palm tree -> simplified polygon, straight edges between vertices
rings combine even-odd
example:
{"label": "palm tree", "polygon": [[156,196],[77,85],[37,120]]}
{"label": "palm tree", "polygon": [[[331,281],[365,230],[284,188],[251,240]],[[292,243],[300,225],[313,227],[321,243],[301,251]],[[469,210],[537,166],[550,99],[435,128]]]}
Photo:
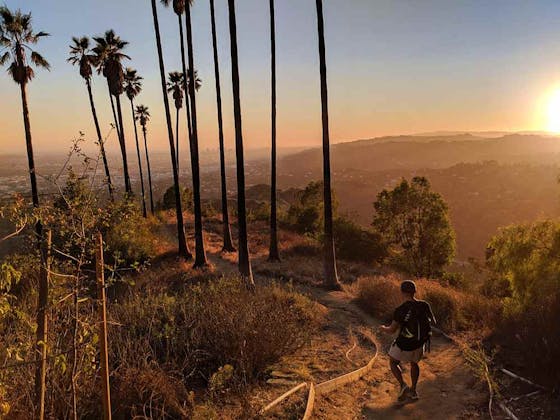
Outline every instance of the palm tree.
{"label": "palm tree", "polygon": [[190,145],[192,178],[193,186],[193,193],[195,228],[195,258],[194,267],[199,268],[207,265],[204,243],[202,220],[201,198],[200,191],[200,182],[199,159],[197,122],[196,91],[196,78],[194,62],[192,35],[191,14],[190,10],[191,8],[192,0],[187,0],[185,7],[186,36],[187,40],[188,54],[187,85],[191,108],[191,124],[192,128]]}
{"label": "palm tree", "polygon": [[279,261],[278,237],[277,218],[277,187],[276,164],[276,65],[275,42],[275,23],[274,0],[270,0],[271,55],[271,183],[270,232],[269,261]]}
{"label": "palm tree", "polygon": [[181,199],[178,173],[174,142],[169,103],[166,90],[165,69],[161,41],[158,17],[157,12],[156,0],[151,0],[152,11],[158,56],[160,72],[161,86],[165,111],[172,165],[174,184],[177,224],[178,235],[179,255],[186,259],[191,259],[192,255],[188,249],[187,243],[185,238]]}
{"label": "palm tree", "polygon": [[223,129],[222,104],[221,99],[220,73],[219,68],[216,28],[214,4],[214,0],[210,0],[211,22],[212,29],[213,49],[215,76],[218,125],[220,158],[221,192],[222,211],[223,231],[223,252],[234,252],[235,250],[233,243],[230,226],[229,217],[227,191],[226,173],[225,166],[225,153]]}
{"label": "palm tree", "polygon": [[334,246],[333,227],[332,193],[331,188],[330,157],[329,121],[328,114],[328,94],[324,32],[323,9],[322,0],[316,0],[318,31],[318,41],[320,64],[321,94],[322,116],[323,146],[323,171],[324,203],[324,284],[327,288],[336,289],[340,289],[337,272]]}
{"label": "palm tree", "polygon": [[136,146],[137,155],[141,188],[141,193],[143,217],[147,217],[147,212],[146,208],[145,195],[144,181],[138,137],[137,128],[134,110],[134,98],[142,91],[142,80],[143,78],[137,75],[137,71],[131,68],[126,68],[124,76],[124,89],[131,105],[131,113],[133,121]]}
{"label": "palm tree", "polygon": [[154,213],[154,203],[153,198],[152,183],[151,170],[148,150],[147,141],[147,130],[146,125],[150,118],[150,114],[148,108],[143,105],[137,105],[135,113],[135,118],[140,124],[142,128],[144,141],[145,153],[147,165],[149,186],[151,215],[155,214]]}
{"label": "palm tree", "polygon": [[[187,74],[184,39],[183,26],[181,16],[185,11],[185,5],[187,0],[161,0],[161,3],[167,7],[172,4],[174,12],[177,15],[179,28],[180,48],[181,53],[182,69],[183,74]],[[192,130],[191,116],[190,105],[188,95],[185,96],[186,110],[186,116],[187,120],[188,134],[189,143],[190,145]],[[186,83],[188,82],[185,78],[184,83],[184,91],[187,92],[188,90]],[[177,158],[179,161],[179,152],[177,147]]]}
{"label": "palm tree", "polygon": [[172,94],[176,110],[176,128],[175,139],[177,164],[178,172],[180,167],[179,154],[179,110],[183,107],[184,91],[184,74],[176,71],[168,73],[167,91]]}
{"label": "palm tree", "polygon": [[70,50],[70,56],[67,61],[74,65],[78,65],[80,75],[85,81],[88,93],[89,100],[97,135],[99,145],[104,167],[110,199],[113,200],[113,191],[109,168],[105,150],[104,144],[98,119],[91,87],[92,67],[96,65],[96,57],[90,52],[90,39],[85,36],[80,38],[72,37],[73,44],[69,46]]}
{"label": "palm tree", "polygon": [[98,66],[98,72],[102,73],[106,78],[108,85],[110,94],[115,98],[118,120],[117,125],[117,129],[123,162],[123,169],[126,193],[132,195],[132,189],[128,169],[128,165],[124,130],[120,97],[124,90],[124,71],[122,63],[123,59],[130,59],[130,57],[121,52],[129,43],[122,40],[117,36],[113,30],[107,30],[103,37],[93,37],[97,44],[93,49],[93,51],[99,59]]}
{"label": "palm tree", "polygon": [[238,261],[240,274],[244,277],[250,286],[254,286],[248,246],[246,209],[245,198],[245,181],[241,109],[240,96],[240,88],[238,58],[235,7],[235,0],[228,0],[229,14],[230,46],[231,53],[232,73],[233,100],[234,110],[235,135],[236,149],[237,182],[238,222],[239,228]]}
{"label": "palm tree", "polygon": [[[42,55],[32,48],[42,38],[50,34],[43,32],[33,32],[31,13],[24,14],[19,10],[12,12],[5,6],[0,6],[0,59],[0,66],[9,63],[8,71],[14,82],[18,84],[20,88],[31,188],[32,200],[34,208],[39,208],[39,199],[35,168],[32,138],[26,87],[34,76],[34,71],[31,65],[40,68],[50,69],[50,65]],[[46,382],[47,336],[48,278],[48,274],[42,269],[39,284],[37,320],[36,341],[36,348],[39,359],[37,364],[35,381],[36,403],[39,418],[43,419],[44,415]],[[37,221],[35,228],[43,267],[46,263],[46,254],[41,246],[43,242],[41,221]]]}

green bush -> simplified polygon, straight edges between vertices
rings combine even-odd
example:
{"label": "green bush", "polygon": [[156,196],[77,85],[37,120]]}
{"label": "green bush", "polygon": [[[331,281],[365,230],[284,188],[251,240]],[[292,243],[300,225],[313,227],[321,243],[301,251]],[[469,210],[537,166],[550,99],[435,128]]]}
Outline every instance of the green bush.
{"label": "green bush", "polygon": [[438,325],[441,329],[448,331],[454,331],[463,326],[462,317],[459,304],[455,296],[450,292],[443,289],[430,288],[422,293],[422,298],[430,304]]}
{"label": "green bush", "polygon": [[352,221],[348,219],[340,217],[335,220],[333,226],[336,251],[336,255],[342,259],[366,263],[380,263],[388,256],[388,249],[382,236],[378,233],[374,231],[364,229]]}
{"label": "green bush", "polygon": [[449,208],[441,195],[432,191],[429,181],[424,177],[414,177],[410,182],[404,179],[392,190],[384,190],[379,193],[374,204],[375,212],[373,223],[378,232],[382,233],[391,247],[394,264],[408,273],[418,278],[431,278],[440,276],[447,265],[452,261],[455,254],[455,235],[449,219]]}
{"label": "green bush", "polygon": [[155,253],[155,237],[152,231],[153,229],[152,222],[148,219],[144,218],[138,208],[134,203],[124,201],[115,204],[111,212],[104,232],[105,250],[106,254],[111,257],[108,262],[114,259],[122,265],[133,266],[144,263],[154,257]]}
{"label": "green bush", "polygon": [[[323,183],[320,181],[313,181],[308,184],[305,189],[297,193],[295,202],[290,206],[287,212],[285,222],[286,226],[300,233],[315,236],[320,235],[323,229],[324,223],[323,190]],[[338,203],[335,195],[333,191],[332,198],[333,215],[336,216],[337,213]]]}
{"label": "green bush", "polygon": [[[157,203],[157,207],[162,210],[175,210],[176,207],[175,190],[174,186],[172,184],[165,192],[163,196],[161,201]],[[182,210],[188,212],[193,213],[194,209],[193,194],[192,190],[186,187],[181,189],[181,198]]]}

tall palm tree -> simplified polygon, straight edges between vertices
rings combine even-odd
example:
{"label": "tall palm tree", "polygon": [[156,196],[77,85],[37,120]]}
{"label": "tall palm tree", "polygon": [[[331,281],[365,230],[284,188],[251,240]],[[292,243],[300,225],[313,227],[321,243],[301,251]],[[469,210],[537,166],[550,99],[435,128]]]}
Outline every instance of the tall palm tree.
{"label": "tall palm tree", "polygon": [[150,200],[150,204],[151,214],[154,215],[154,206],[152,186],[151,168],[150,163],[147,142],[147,130],[146,125],[150,118],[149,108],[143,105],[137,105],[135,113],[135,118],[140,124],[142,128],[144,141],[145,153],[147,165],[149,186]]}
{"label": "tall palm tree", "polygon": [[151,0],[152,12],[158,57],[160,72],[161,86],[163,97],[170,149],[173,174],[176,209],[179,251],[179,255],[186,259],[191,259],[192,255],[188,249],[187,243],[185,238],[181,199],[178,172],[177,170],[175,148],[173,138],[173,134],[169,103],[166,89],[165,68],[164,64],[159,25],[157,11],[156,0]]}
{"label": "tall palm tree", "polygon": [[[13,80],[20,88],[25,135],[33,206],[39,208],[39,199],[35,169],[32,137],[26,88],[28,84],[34,78],[34,71],[31,65],[40,68],[50,69],[50,65],[42,55],[32,48],[42,38],[50,34],[43,32],[34,32],[32,25],[32,17],[30,13],[24,14],[19,10],[12,12],[5,6],[0,6],[0,67],[9,63],[8,72]],[[36,342],[36,347],[38,358],[35,381],[36,403],[39,418],[43,419],[44,415],[46,383],[47,337],[48,276],[44,268],[41,273],[39,284],[37,319]],[[46,265],[46,253],[42,248],[42,226],[39,220],[34,227],[37,237],[43,265]]]}
{"label": "tall palm tree", "polygon": [[91,53],[90,46],[90,39],[84,35],[82,38],[72,37],[73,44],[69,46],[70,50],[70,56],[67,61],[74,65],[78,65],[80,75],[84,80],[86,84],[92,114],[95,126],[102,159],[104,166],[106,178],[110,199],[113,200],[113,191],[110,173],[103,140],[95,106],[91,85],[91,79],[93,72],[91,67],[96,65],[96,56]]}
{"label": "tall palm tree", "polygon": [[133,121],[134,130],[139,172],[141,188],[141,193],[143,217],[147,217],[144,182],[141,157],[134,108],[134,98],[142,91],[142,82],[143,78],[137,74],[137,71],[131,68],[126,68],[124,76],[124,90],[130,102],[131,108],[131,114]]}
{"label": "tall palm tree", "polygon": [[245,199],[245,184],[244,161],[241,111],[239,71],[238,60],[237,37],[235,9],[235,0],[228,0],[229,16],[230,46],[231,53],[232,73],[233,100],[234,110],[235,135],[236,149],[237,183],[238,222],[239,228],[238,261],[240,274],[244,277],[249,285],[254,286],[254,282],[252,272],[248,246],[246,206]]}
{"label": "tall palm tree", "polygon": [[183,107],[184,91],[184,74],[180,72],[174,71],[168,74],[167,91],[172,94],[176,110],[176,124],[175,141],[177,164],[178,171],[180,172],[179,145],[179,110]]}
{"label": "tall palm tree", "polygon": [[125,190],[128,195],[132,195],[132,190],[128,168],[128,163],[126,151],[126,144],[124,130],[120,97],[124,90],[124,71],[122,63],[123,59],[131,59],[121,51],[129,44],[115,34],[114,30],[107,30],[103,37],[93,37],[97,45],[92,49],[98,58],[99,56],[98,69],[106,78],[110,93],[115,99],[118,119],[117,128],[123,163],[123,170],[125,185]]}
{"label": "tall palm tree", "polygon": [[[161,3],[167,7],[172,4],[173,10],[177,16],[178,20],[179,29],[180,47],[181,54],[182,70],[183,74],[187,74],[184,38],[183,24],[181,18],[182,15],[185,11],[186,0],[161,0]],[[189,145],[191,139],[192,129],[191,114],[188,93],[185,97],[186,111]],[[184,79],[184,91],[187,92],[188,90],[186,83],[187,83],[187,79]],[[179,152],[177,148],[177,158],[179,161]]]}
{"label": "tall palm tree", "polygon": [[220,160],[221,190],[222,215],[223,229],[223,252],[234,252],[235,248],[233,244],[229,219],[225,162],[225,153],[223,127],[222,105],[221,94],[220,76],[218,54],[214,2],[214,0],[210,0],[211,23],[212,29],[213,49],[215,76],[217,109],[218,125]]}
{"label": "tall palm tree", "polygon": [[197,117],[196,96],[196,82],[192,36],[191,13],[191,8],[192,0],[187,0],[185,6],[185,18],[188,53],[187,85],[191,108],[191,127],[192,127],[190,144],[192,177],[195,227],[195,258],[194,267],[199,268],[207,265],[204,243],[202,217],[200,186],[199,154],[198,143]]}
{"label": "tall palm tree", "polygon": [[270,231],[269,261],[279,261],[278,237],[277,216],[277,193],[276,156],[276,65],[275,42],[275,23],[274,0],[270,0],[270,13],[271,57],[271,178]]}
{"label": "tall palm tree", "polygon": [[323,150],[324,212],[324,286],[331,289],[340,289],[340,284],[338,279],[334,246],[333,227],[332,192],[331,188],[330,155],[329,120],[328,113],[328,92],[326,62],[324,32],[323,9],[322,0],[316,0],[318,31],[318,40],[320,68],[322,118]]}

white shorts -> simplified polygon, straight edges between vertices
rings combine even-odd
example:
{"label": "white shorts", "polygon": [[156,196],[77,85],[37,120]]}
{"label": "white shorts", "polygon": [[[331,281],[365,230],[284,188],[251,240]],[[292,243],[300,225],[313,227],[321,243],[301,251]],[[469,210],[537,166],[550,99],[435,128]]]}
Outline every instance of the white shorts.
{"label": "white shorts", "polygon": [[424,353],[424,345],[417,349],[410,351],[401,350],[396,343],[393,343],[390,348],[388,354],[392,358],[401,362],[411,362],[418,363],[421,359]]}

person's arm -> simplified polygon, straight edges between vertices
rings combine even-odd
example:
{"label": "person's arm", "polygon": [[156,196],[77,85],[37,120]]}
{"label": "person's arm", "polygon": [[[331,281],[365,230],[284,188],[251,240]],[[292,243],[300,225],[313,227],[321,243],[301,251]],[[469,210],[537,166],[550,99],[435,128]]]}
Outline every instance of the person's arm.
{"label": "person's arm", "polygon": [[394,319],[390,325],[384,325],[380,326],[380,331],[389,334],[391,334],[397,331],[399,327],[400,324],[396,321]]}

